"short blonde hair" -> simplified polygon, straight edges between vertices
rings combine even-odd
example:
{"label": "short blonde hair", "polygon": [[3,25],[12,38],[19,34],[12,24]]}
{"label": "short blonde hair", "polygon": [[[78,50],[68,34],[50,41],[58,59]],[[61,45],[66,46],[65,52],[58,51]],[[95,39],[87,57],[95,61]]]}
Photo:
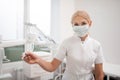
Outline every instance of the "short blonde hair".
{"label": "short blonde hair", "polygon": [[91,21],[89,14],[85,11],[76,11],[73,15],[71,21],[72,24],[74,20],[74,18],[78,17],[82,17],[88,21],[88,22],[92,22]]}

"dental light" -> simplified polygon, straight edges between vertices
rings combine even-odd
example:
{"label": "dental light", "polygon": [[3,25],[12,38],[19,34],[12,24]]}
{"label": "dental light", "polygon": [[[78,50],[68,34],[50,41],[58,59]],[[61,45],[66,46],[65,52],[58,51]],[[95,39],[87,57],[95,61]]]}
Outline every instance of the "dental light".
{"label": "dental light", "polygon": [[36,24],[29,23],[25,23],[25,37],[26,41],[25,48],[26,51],[33,51],[34,45],[34,43],[38,41],[39,42],[40,41],[44,41],[49,44],[55,45],[56,43],[53,39],[45,35],[36,25]]}
{"label": "dental light", "polygon": [[43,40],[52,42],[52,43],[56,44],[56,42],[51,38],[45,35],[36,25],[37,24],[25,23],[26,27],[26,32],[27,30],[26,34],[27,32],[26,37],[28,33],[36,34],[41,41]]}

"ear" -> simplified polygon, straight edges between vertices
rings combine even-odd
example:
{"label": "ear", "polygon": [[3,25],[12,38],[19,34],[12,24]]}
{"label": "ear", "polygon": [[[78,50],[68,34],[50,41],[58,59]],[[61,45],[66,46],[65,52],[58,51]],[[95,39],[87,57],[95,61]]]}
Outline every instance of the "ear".
{"label": "ear", "polygon": [[89,24],[90,28],[92,24],[92,21],[90,21]]}

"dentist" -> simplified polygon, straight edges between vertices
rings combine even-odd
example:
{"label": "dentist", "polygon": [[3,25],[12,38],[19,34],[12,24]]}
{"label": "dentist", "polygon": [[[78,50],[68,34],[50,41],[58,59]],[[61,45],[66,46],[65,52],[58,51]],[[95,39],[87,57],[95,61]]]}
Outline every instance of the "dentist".
{"label": "dentist", "polygon": [[[59,48],[58,52],[52,61],[53,62],[48,62],[42,59],[36,55],[29,52],[25,55],[24,60],[25,61],[30,64],[35,64],[35,63],[40,65],[41,67],[47,71],[51,72],[57,69],[64,59],[65,57],[66,59],[66,69],[63,76],[62,80],[103,80],[104,75],[103,70],[103,60],[104,62],[102,48],[100,43],[94,39],[90,37],[89,32],[90,27],[91,29],[91,24],[92,22],[90,18],[90,17],[87,12],[83,11],[78,11],[73,14],[71,22],[72,23],[72,27],[74,32],[74,35],[63,41]],[[93,75],[93,69],[94,71],[95,78]],[[93,68],[94,65],[94,70]]]}

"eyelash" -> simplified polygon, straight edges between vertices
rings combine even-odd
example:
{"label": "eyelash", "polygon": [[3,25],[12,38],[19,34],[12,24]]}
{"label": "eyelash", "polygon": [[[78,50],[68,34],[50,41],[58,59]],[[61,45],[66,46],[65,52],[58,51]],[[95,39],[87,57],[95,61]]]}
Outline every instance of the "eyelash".
{"label": "eyelash", "polygon": [[82,22],[81,26],[82,25],[86,25],[88,23]]}
{"label": "eyelash", "polygon": [[79,26],[79,24],[75,23],[74,26]]}
{"label": "eyelash", "polygon": [[[82,22],[81,25],[86,25],[88,23]],[[74,26],[79,26],[79,24],[77,23],[75,23]]]}

